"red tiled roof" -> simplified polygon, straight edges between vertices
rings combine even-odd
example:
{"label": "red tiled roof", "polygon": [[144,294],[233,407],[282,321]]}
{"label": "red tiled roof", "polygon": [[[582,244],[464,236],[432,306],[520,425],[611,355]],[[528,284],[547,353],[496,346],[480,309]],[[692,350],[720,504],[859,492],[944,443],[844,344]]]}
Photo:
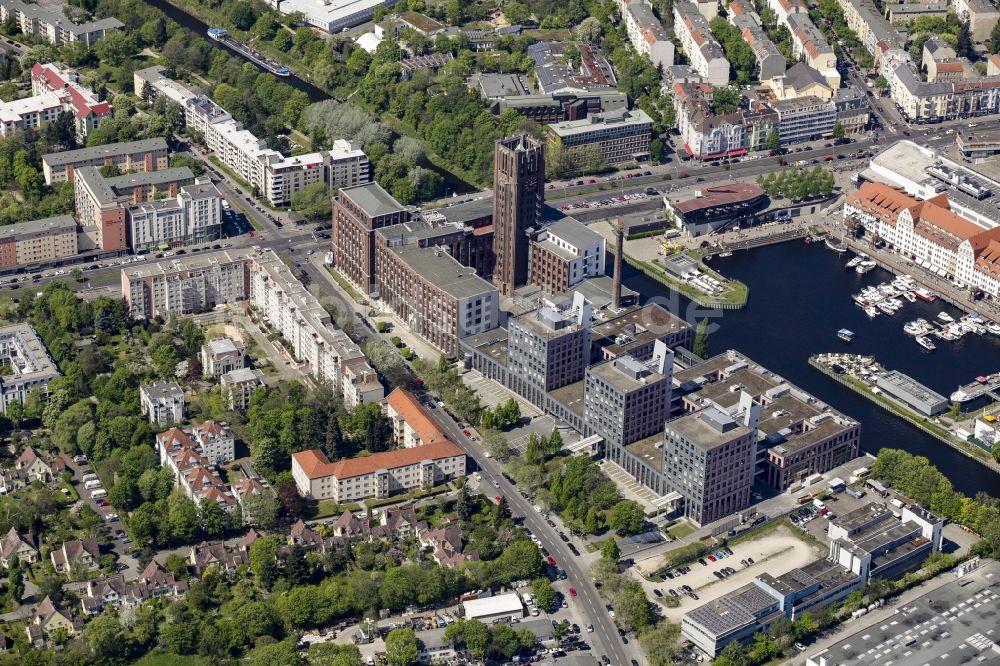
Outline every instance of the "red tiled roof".
{"label": "red tiled roof", "polygon": [[391,392],[387,398],[388,405],[403,418],[406,423],[415,431],[419,438],[421,443],[425,445],[448,439],[446,435],[442,432],[428,411],[411,393],[401,388],[397,388]]}
{"label": "red tiled roof", "polygon": [[433,460],[464,455],[463,449],[450,441],[444,440],[438,442],[421,446],[395,450],[364,457],[342,460],[332,464],[318,448],[295,453],[291,456],[299,465],[308,478],[314,479],[333,475],[337,480],[371,474],[381,469],[391,469],[419,463],[424,460]]}

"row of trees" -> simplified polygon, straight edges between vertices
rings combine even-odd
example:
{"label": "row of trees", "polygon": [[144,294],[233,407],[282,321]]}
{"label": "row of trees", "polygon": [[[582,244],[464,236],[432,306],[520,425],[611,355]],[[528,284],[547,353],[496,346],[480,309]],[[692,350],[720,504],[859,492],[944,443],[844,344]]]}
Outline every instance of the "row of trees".
{"label": "row of trees", "polygon": [[818,166],[811,169],[783,170],[777,173],[770,173],[758,177],[758,183],[770,197],[786,197],[793,200],[798,200],[810,197],[819,197],[828,195],[832,192],[835,182],[833,173]]}
{"label": "row of trees", "polygon": [[758,67],[757,60],[750,46],[744,39],[740,30],[724,18],[716,17],[710,23],[711,32],[724,49],[738,84],[744,85],[752,81],[756,80]]}

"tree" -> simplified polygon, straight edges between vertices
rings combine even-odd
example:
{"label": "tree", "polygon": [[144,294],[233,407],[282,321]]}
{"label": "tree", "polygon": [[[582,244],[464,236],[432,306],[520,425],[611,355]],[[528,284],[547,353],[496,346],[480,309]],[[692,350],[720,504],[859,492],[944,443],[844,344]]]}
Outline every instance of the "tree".
{"label": "tree", "polygon": [[364,661],[357,646],[353,645],[341,645],[330,642],[326,643],[312,643],[309,648],[307,659],[310,666],[362,666]]}
{"label": "tree", "polygon": [[844,128],[841,122],[837,121],[834,126],[832,132],[831,136],[835,139],[839,140],[844,138],[845,134]]}
{"label": "tree", "polygon": [[880,90],[884,90],[888,88],[888,81],[883,75],[879,74],[874,80],[873,84],[875,88]]}
{"label": "tree", "polygon": [[302,216],[306,221],[314,223],[326,220],[330,217],[331,211],[332,190],[325,182],[318,182],[306,186],[292,194],[291,203],[291,208]]}
{"label": "tree", "polygon": [[961,57],[975,58],[975,51],[969,21],[963,20],[959,22],[958,29],[956,36],[955,52]]}
{"label": "tree", "polygon": [[994,26],[991,31],[988,43],[988,48],[989,52],[995,54],[1000,53],[1000,20]]}
{"label": "tree", "polygon": [[539,608],[546,611],[552,608],[556,602],[556,594],[551,584],[547,578],[537,578],[532,583],[532,591],[536,599]]}
{"label": "tree", "polygon": [[713,111],[717,114],[724,114],[733,112],[739,107],[742,97],[739,87],[734,86],[728,87],[713,87],[713,90],[711,103]]}
{"label": "tree", "polygon": [[609,563],[613,563],[617,567],[620,557],[620,550],[614,537],[610,537],[601,544],[601,556],[603,560]]}
{"label": "tree", "polygon": [[180,543],[192,543],[199,533],[201,522],[197,506],[185,493],[183,489],[178,487],[171,494],[167,501],[169,530],[173,540]]}
{"label": "tree", "polygon": [[248,30],[253,27],[256,20],[251,3],[242,0],[233,5],[230,11],[230,19],[235,27],[241,30]]}
{"label": "tree", "polygon": [[608,526],[620,535],[632,535],[640,533],[644,528],[646,523],[645,514],[641,506],[636,502],[632,500],[622,500],[612,509],[608,518]]}
{"label": "tree", "polygon": [[393,629],[388,635],[385,640],[386,656],[389,666],[409,666],[417,662],[418,652],[417,641],[414,632],[410,629]]}
{"label": "tree", "polygon": [[281,536],[273,535],[258,539],[251,545],[250,554],[250,566],[259,584],[266,589],[270,589],[279,576],[277,559],[279,550],[285,541]]}
{"label": "tree", "polygon": [[511,519],[511,511],[506,497],[501,496],[500,501],[495,505],[493,513],[493,522],[494,528],[498,529],[505,522]]}
{"label": "tree", "polygon": [[357,447],[373,453],[386,450],[391,440],[392,430],[391,424],[378,403],[363,403],[355,407],[348,418],[348,430]]}
{"label": "tree", "polygon": [[531,9],[525,4],[516,0],[514,0],[504,7],[503,12],[504,16],[511,25],[521,25],[527,23],[531,16]]}
{"label": "tree", "polygon": [[220,506],[217,502],[206,499],[201,500],[201,517],[203,530],[208,537],[215,538],[221,538],[227,530],[231,528],[230,514]]}
{"label": "tree", "polygon": [[781,144],[780,133],[776,128],[772,128],[768,132],[766,136],[764,148],[770,151],[777,151],[781,149]]}
{"label": "tree", "polygon": [[130,635],[115,616],[107,614],[97,617],[85,626],[84,634],[98,663],[107,664],[124,664],[128,662],[135,646]]}
{"label": "tree", "polygon": [[626,630],[641,631],[652,624],[653,618],[646,595],[640,584],[635,581],[627,580],[614,596],[614,606],[616,610],[616,622]]}
{"label": "tree", "polygon": [[702,358],[707,358],[709,353],[709,322],[707,318],[703,318],[697,324],[695,337],[693,345],[693,353]]}
{"label": "tree", "polygon": [[483,448],[495,459],[499,462],[504,463],[511,457],[512,451],[505,437],[500,433],[495,430],[485,430],[481,432],[482,439],[481,440]]}

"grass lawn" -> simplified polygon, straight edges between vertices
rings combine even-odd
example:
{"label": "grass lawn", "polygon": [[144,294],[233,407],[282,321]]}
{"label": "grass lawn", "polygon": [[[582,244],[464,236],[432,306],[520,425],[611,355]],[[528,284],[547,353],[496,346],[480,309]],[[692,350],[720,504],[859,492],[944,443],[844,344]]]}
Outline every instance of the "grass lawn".
{"label": "grass lawn", "polygon": [[681,539],[693,533],[695,529],[690,523],[682,522],[669,529],[668,532],[674,539]]}
{"label": "grass lawn", "polygon": [[699,269],[721,281],[726,287],[725,291],[719,296],[709,295],[673,277],[657,262],[646,262],[625,254],[626,262],[639,269],[698,303],[706,306],[719,305],[744,305],[748,298],[748,286],[739,281],[730,280],[710,269],[703,264],[699,264]]}
{"label": "grass lawn", "polygon": [[330,267],[326,267],[329,273],[342,289],[348,293],[353,300],[362,305],[367,305],[366,299],[357,291],[355,287],[338,272]]}

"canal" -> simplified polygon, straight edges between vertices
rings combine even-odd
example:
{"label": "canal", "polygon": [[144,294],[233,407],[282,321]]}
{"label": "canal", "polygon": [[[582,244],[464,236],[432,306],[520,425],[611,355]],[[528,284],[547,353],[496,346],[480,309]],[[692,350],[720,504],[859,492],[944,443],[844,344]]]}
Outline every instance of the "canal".
{"label": "canal", "polygon": [[[892,280],[894,276],[880,268],[861,276],[843,265],[852,254],[838,255],[818,243],[807,246],[797,241],[713,259],[713,266],[728,277],[741,280],[750,286],[750,301],[745,309],[725,312],[710,320],[718,324],[710,336],[710,354],[736,349],[862,423],[862,449],[874,453],[884,447],[898,448],[926,457],[951,480],[955,488],[971,496],[981,490],[1000,497],[1000,476],[926,433],[894,417],[847,388],[837,384],[808,364],[808,357],[817,353],[844,351],[871,356],[888,368],[900,370],[945,396],[979,375],[1000,371],[1000,336],[970,334],[955,342],[939,341],[935,353],[924,352],[902,329],[903,324],[920,316],[931,322],[942,309],[957,316],[960,312],[942,303],[908,303],[894,316],[881,315],[871,320],[849,297],[865,286]],[[663,285],[626,266],[623,282],[647,299],[669,298]],[[690,302],[674,296],[669,309],[691,321],[703,317]],[[849,347],[835,337],[840,328],[849,328],[858,335]]]}
{"label": "canal", "polygon": [[[241,54],[221,43],[208,39],[207,32],[210,26],[197,17],[188,13],[184,10],[171,4],[166,0],[144,0],[147,4],[163,12],[166,16],[205,40],[214,47],[223,49],[235,56],[242,58]],[[428,161],[425,167],[438,174],[443,178],[447,194],[461,195],[477,191],[478,188],[449,171]],[[279,77],[281,81],[307,94],[311,102],[317,102],[330,99],[330,95],[311,83],[293,74],[287,77]]]}

